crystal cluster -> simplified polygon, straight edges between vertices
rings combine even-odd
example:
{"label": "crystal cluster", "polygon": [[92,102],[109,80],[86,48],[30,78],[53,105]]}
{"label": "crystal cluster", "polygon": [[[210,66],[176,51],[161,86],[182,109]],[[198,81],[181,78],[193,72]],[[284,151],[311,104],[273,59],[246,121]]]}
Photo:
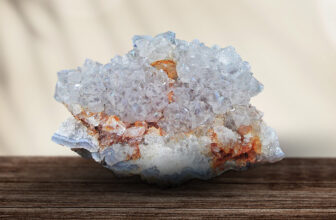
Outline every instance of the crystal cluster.
{"label": "crystal cluster", "polygon": [[174,33],[168,32],[153,37],[147,36],[134,36],[133,41],[133,49],[123,56],[117,56],[104,65],[87,59],[83,66],[76,69],[59,71],[55,99],[66,106],[73,116],[68,119],[52,137],[55,142],[69,147],[83,156],[92,158],[120,175],[138,174],[147,181],[168,184],[177,184],[192,178],[208,179],[231,169],[241,169],[260,162],[276,162],[284,157],[275,132],[262,121],[262,113],[249,104],[251,98],[259,93],[264,86],[252,76],[249,64],[241,59],[233,47],[221,48],[217,46],[209,47],[196,40],[189,42],[176,39]]}

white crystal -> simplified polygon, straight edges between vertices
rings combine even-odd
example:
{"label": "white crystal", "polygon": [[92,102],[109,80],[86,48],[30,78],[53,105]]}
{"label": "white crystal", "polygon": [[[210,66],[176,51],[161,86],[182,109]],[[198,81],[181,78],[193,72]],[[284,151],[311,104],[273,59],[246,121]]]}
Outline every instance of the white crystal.
{"label": "white crystal", "polygon": [[[56,89],[56,99],[68,105],[78,104],[94,112],[104,111],[110,115],[117,115],[124,121],[132,123],[136,121],[157,121],[162,115],[162,110],[166,118],[159,123],[168,130],[178,132],[194,128],[214,118],[215,114],[224,114],[236,105],[247,105],[251,97],[262,91],[262,86],[252,75],[248,63],[243,61],[233,47],[222,48],[214,47],[210,48],[196,40],[189,43],[175,39],[175,33],[169,32],[154,37],[138,36],[133,38],[135,48],[126,55],[112,59],[110,63],[103,65],[87,59],[83,66],[75,70],[62,71],[58,73],[59,79]],[[167,85],[171,81],[163,71],[159,71],[150,65],[151,62],[164,59],[173,59],[177,64],[177,69],[179,80],[172,89]],[[170,89],[174,92],[176,99],[174,103],[169,104],[166,98]],[[172,125],[171,120],[178,120],[182,122],[177,125]]]}
{"label": "white crystal", "polygon": [[[74,139],[79,145],[84,141],[97,147],[90,150],[97,160],[103,161],[106,165],[117,173],[139,173],[145,178],[149,179],[156,175],[158,179],[167,179],[169,175],[181,175],[185,172],[194,177],[209,178],[228,169],[237,169],[244,165],[234,163],[234,159],[228,161],[218,170],[214,171],[212,166],[217,166],[214,158],[225,151],[232,157],[242,155],[253,148],[256,153],[256,162],[268,161],[273,162],[281,159],[284,155],[281,149],[275,132],[262,121],[262,113],[249,104],[251,98],[263,90],[263,85],[253,77],[249,64],[240,57],[233,47],[221,48],[217,46],[209,47],[196,40],[189,42],[176,39],[174,32],[168,32],[154,36],[133,36],[134,48],[123,56],[117,56],[108,63],[103,65],[88,59],[83,66],[73,70],[64,70],[59,72],[55,95],[56,100],[66,105],[69,110],[80,122],[74,119],[66,122],[56,134],[54,140],[59,143],[71,145]],[[177,76],[171,75],[163,68],[175,68]],[[160,69],[153,63],[166,61]],[[104,146],[99,146],[101,138],[105,138]],[[119,162],[124,162],[127,168],[121,168]],[[168,61],[177,66],[169,67]],[[132,170],[133,164],[138,169]],[[108,138],[115,139],[110,143]],[[145,124],[137,125],[140,121]]]}

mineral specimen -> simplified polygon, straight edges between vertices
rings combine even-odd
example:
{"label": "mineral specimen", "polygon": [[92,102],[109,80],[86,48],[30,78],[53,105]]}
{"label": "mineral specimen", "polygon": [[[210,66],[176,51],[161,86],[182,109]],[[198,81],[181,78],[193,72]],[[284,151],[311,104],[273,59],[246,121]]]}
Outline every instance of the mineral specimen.
{"label": "mineral specimen", "polygon": [[208,47],[196,40],[189,42],[176,39],[174,32],[167,32],[154,37],[146,36],[135,36],[133,40],[134,48],[123,56],[117,56],[104,65],[87,59],[81,68],[59,71],[55,96],[56,100],[64,104],[73,116],[64,122],[52,138],[56,143],[67,146],[84,157],[92,158],[118,175],[130,175],[137,174],[147,181],[165,184],[177,184],[192,178],[208,179],[231,169],[239,170],[260,162],[274,162],[283,158],[284,154],[280,148],[276,132],[262,121],[262,113],[249,104],[250,98],[256,95],[264,88],[253,76],[248,63],[242,60],[233,47],[221,48],[217,46]]}

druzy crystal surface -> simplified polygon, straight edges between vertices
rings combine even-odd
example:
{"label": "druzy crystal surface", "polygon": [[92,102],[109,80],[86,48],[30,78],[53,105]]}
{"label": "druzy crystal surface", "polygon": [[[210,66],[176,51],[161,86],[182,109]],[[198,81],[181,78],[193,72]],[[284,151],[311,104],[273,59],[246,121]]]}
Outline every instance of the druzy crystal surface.
{"label": "druzy crystal surface", "polygon": [[177,184],[192,178],[208,179],[231,169],[239,170],[257,163],[278,161],[284,157],[274,130],[266,125],[262,119],[263,114],[249,103],[251,98],[263,90],[263,85],[252,76],[249,64],[240,57],[233,47],[221,48],[217,46],[209,47],[196,40],[189,42],[177,39],[172,31],[154,36],[134,36],[133,41],[133,49],[123,56],[117,56],[105,65],[89,60],[76,69],[59,71],[55,96],[56,100],[64,104],[73,116],[64,122],[52,138],[55,142],[69,147],[84,157],[92,158],[119,175],[130,175],[137,174],[148,181],[166,184]]}

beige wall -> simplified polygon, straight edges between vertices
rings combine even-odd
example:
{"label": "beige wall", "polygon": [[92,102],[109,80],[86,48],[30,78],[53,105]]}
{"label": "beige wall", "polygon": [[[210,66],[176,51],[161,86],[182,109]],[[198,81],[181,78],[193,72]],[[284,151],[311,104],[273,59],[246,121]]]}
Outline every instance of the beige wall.
{"label": "beige wall", "polygon": [[47,1],[29,0],[0,0],[0,155],[73,155],[69,150],[51,142],[50,138],[61,122],[70,115],[64,107],[53,99],[54,88],[56,81],[56,72],[61,69],[72,68],[82,64],[85,58],[91,58],[104,63],[117,54],[122,54],[131,49],[131,39],[134,34],[145,34],[152,35],[169,30],[175,31],[178,38],[189,40],[197,38],[209,45],[216,44],[223,46],[233,45],[245,60],[249,61],[256,76],[265,86],[264,92],[253,99],[252,103],[265,113],[265,120],[277,130],[283,148],[288,156],[336,156],[336,31],[336,1],[288,0],[241,1],[181,0],[141,0],[87,1],[53,0]]}

